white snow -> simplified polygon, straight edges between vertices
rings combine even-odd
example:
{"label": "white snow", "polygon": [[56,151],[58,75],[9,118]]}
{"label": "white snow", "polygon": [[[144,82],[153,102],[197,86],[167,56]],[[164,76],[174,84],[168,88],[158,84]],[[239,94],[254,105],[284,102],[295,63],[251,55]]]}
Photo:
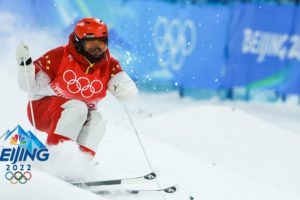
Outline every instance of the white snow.
{"label": "white snow", "polygon": [[[299,172],[300,162],[299,157],[300,139],[299,135],[263,121],[232,106],[226,104],[216,103],[205,104],[196,102],[190,103],[186,100],[180,100],[173,94],[156,96],[157,100],[176,99],[179,109],[175,109],[170,105],[165,107],[165,101],[159,102],[152,101],[152,105],[157,109],[149,107],[145,110],[143,99],[156,98],[148,94],[142,94],[140,100],[129,105],[130,110],[155,168],[160,171],[160,183],[165,186],[177,183],[182,187],[178,194],[169,197],[166,199],[187,199],[191,195],[198,199],[212,200],[217,199],[299,199],[300,195],[297,189],[300,185]],[[71,143],[64,144],[56,150],[56,155],[60,150],[63,155],[57,158],[56,165],[49,161],[47,171],[57,176],[62,176],[66,174],[73,175],[77,178],[83,176],[98,179],[114,178],[126,176],[137,176],[147,172],[148,168],[135,136],[129,124],[122,106],[113,97],[109,96],[106,100],[100,104],[99,108],[110,121],[106,134],[102,142],[95,159],[99,161],[99,165],[93,168],[84,160],[89,158],[75,156],[77,149],[75,145]],[[17,193],[18,199],[27,199],[39,195],[46,199],[55,199],[53,195],[53,188],[60,198],[81,199],[81,195],[91,195],[85,197],[93,199],[98,197],[78,189],[35,169],[32,181],[22,187],[13,185],[5,184],[3,189],[4,178],[1,182],[0,190],[10,192],[0,192],[0,199],[4,195],[3,199],[17,199],[13,194]],[[130,186],[134,188],[155,188],[154,182],[153,184]],[[127,197],[103,197],[110,199],[134,199]],[[159,197],[146,197],[150,199],[162,199]],[[44,138],[46,134],[40,133],[40,138]],[[283,105],[272,105],[277,109]],[[22,93],[15,92],[16,95],[22,96]],[[144,114],[152,110],[153,114]],[[2,104],[1,110],[7,109]],[[11,128],[5,124],[0,128],[5,127]],[[299,108],[294,106],[294,110]]]}
{"label": "white snow", "polygon": [[[78,199],[100,200],[104,199],[92,193],[73,186],[69,184],[67,184],[63,181],[45,173],[41,172],[37,170],[34,170],[33,177],[29,182],[23,185],[18,184],[14,185],[11,184],[2,178],[0,185],[0,199],[7,200],[22,200],[41,199],[46,200],[50,199],[55,200]],[[3,177],[2,172],[0,177]]]}

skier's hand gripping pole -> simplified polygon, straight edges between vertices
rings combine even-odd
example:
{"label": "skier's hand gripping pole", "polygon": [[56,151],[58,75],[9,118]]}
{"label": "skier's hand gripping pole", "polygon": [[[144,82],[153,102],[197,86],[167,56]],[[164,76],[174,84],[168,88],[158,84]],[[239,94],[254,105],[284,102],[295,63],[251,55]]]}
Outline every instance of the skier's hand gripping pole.
{"label": "skier's hand gripping pole", "polygon": [[16,58],[19,65],[24,66],[24,69],[26,80],[28,94],[28,98],[30,106],[30,110],[32,118],[33,125],[34,129],[34,133],[36,134],[36,129],[34,113],[32,103],[31,94],[31,90],[29,82],[29,80],[27,72],[27,65],[29,65],[32,63],[32,59],[30,55],[28,46],[23,43],[25,42],[21,41],[17,47],[16,52]]}

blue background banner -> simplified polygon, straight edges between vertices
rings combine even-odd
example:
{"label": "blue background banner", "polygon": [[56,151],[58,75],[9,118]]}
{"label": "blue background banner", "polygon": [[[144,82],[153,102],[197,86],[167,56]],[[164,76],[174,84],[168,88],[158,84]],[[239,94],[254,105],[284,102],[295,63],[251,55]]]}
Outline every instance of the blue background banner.
{"label": "blue background banner", "polygon": [[226,84],[228,87],[245,86],[250,88],[273,89],[281,93],[286,93],[294,91],[299,93],[299,87],[291,89],[296,86],[289,83],[299,69],[299,48],[295,48],[299,45],[297,33],[295,27],[296,15],[298,8],[294,6],[281,6],[271,5],[249,4],[234,5],[230,28],[228,44],[227,67]]}
{"label": "blue background banner", "polygon": [[[272,90],[278,95],[300,94],[300,25],[296,22],[300,21],[299,7],[290,5],[255,4],[203,5],[184,5],[153,1],[142,2],[138,1],[122,1],[118,0],[106,1],[80,1],[54,0],[43,2],[31,0],[25,1],[17,0],[12,3],[0,0],[0,12],[11,13],[17,18],[16,27],[28,26],[48,30],[62,38],[62,42],[66,42],[69,34],[73,31],[74,23],[82,17],[93,16],[103,19],[108,25],[110,29],[110,41],[109,45],[112,52],[120,61],[124,69],[136,80],[140,87],[146,90],[173,90],[179,88],[181,92],[191,90],[206,90],[217,91],[221,89],[229,91],[237,87],[243,87],[249,90]],[[1,36],[8,35],[0,31]]]}

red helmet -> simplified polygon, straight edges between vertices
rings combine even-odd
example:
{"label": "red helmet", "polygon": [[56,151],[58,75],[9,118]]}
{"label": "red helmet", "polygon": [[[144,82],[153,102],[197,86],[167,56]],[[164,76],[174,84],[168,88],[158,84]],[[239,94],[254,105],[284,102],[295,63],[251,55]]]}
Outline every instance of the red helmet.
{"label": "red helmet", "polygon": [[76,25],[74,31],[79,40],[86,38],[108,38],[108,30],[106,24],[102,21],[96,18],[82,18]]}
{"label": "red helmet", "polygon": [[90,61],[94,63],[102,59],[104,55],[103,53],[100,57],[95,57],[91,55],[84,50],[84,43],[86,40],[90,40],[95,38],[99,38],[105,42],[107,45],[108,43],[108,30],[106,24],[102,21],[96,18],[82,18],[76,25],[74,31],[74,44],[75,48],[79,53],[83,55]]}

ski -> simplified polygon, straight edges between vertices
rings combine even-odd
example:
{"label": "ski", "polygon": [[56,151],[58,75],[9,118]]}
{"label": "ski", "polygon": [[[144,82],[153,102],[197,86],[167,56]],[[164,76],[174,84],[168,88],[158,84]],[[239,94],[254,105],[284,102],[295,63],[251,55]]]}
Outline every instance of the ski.
{"label": "ski", "polygon": [[136,177],[130,178],[126,178],[110,180],[96,181],[84,181],[74,182],[70,182],[71,184],[76,186],[83,187],[97,186],[106,185],[113,185],[130,184],[134,184],[143,182],[147,182],[153,180],[157,177],[157,173],[156,172],[152,172],[143,176]]}
{"label": "ski", "polygon": [[167,187],[167,188],[152,190],[126,190],[128,193],[137,195],[138,194],[160,194],[158,193],[167,194],[171,194],[175,193],[179,189],[177,185],[175,185],[173,186]]}
{"label": "ski", "polygon": [[168,195],[176,193],[179,189],[179,187],[178,185],[174,185],[169,187],[161,189],[152,189],[154,190],[148,189],[149,190],[141,189],[136,189],[130,190],[132,189],[127,189],[109,190],[103,189],[92,191],[90,192],[92,192],[99,195],[117,195],[115,196],[122,195],[161,195]]}

